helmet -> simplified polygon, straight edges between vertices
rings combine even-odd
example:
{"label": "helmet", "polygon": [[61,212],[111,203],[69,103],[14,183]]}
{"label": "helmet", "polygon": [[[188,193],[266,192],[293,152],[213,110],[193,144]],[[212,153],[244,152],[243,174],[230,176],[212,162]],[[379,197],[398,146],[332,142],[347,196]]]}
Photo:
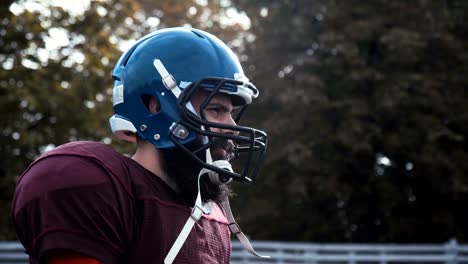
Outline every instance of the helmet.
{"label": "helmet", "polygon": [[[170,28],[157,31],[143,37],[121,56],[113,72],[114,85],[113,92],[113,102],[114,114],[110,119],[111,130],[119,137],[131,141],[136,141],[136,137],[150,141],[157,149],[180,148],[204,168],[220,173],[226,178],[251,183],[259,171],[267,144],[267,136],[265,132],[249,127],[209,122],[204,115],[204,109],[200,109],[200,117],[191,105],[191,99],[195,92],[202,89],[209,93],[201,108],[218,93],[229,95],[234,106],[238,106],[242,112],[259,94],[258,90],[245,76],[236,55],[220,40],[214,36],[201,30],[184,28]],[[203,151],[207,152],[216,137],[231,140],[235,143],[241,166],[240,173],[214,166],[208,158],[201,158]],[[147,107],[147,100],[150,96],[159,100],[160,110],[156,113],[151,113]],[[198,138],[204,139],[202,144],[195,149],[187,147]],[[213,128],[223,129],[237,132],[226,134],[213,132]],[[239,121],[240,115],[235,120]]]}

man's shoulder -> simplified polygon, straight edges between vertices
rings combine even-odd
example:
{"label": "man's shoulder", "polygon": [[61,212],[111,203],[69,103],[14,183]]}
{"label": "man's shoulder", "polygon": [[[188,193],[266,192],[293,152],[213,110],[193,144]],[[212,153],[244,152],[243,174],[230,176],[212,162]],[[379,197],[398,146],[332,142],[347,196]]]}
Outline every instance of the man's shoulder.
{"label": "man's shoulder", "polygon": [[18,180],[16,191],[16,196],[20,195],[23,201],[28,201],[51,192],[55,192],[60,190],[71,191],[81,190],[103,185],[120,186],[120,189],[131,195],[131,185],[128,170],[126,167],[126,161],[123,156],[108,146],[97,142],[81,141],[61,145],[47,152],[30,164]]}
{"label": "man's shoulder", "polygon": [[105,181],[118,181],[125,186],[124,188],[128,188],[128,172],[127,165],[128,159],[114,150],[109,146],[99,142],[83,141],[78,141],[61,145],[45,153],[29,165],[18,181],[18,185],[25,182],[31,182],[61,184],[67,185],[88,184],[92,184]]}

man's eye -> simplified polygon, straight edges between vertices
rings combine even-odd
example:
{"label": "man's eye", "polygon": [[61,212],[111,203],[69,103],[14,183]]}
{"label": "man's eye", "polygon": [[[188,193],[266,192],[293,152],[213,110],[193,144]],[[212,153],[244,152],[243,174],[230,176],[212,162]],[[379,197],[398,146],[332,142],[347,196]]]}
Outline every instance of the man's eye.
{"label": "man's eye", "polygon": [[212,107],[207,109],[209,111],[219,112],[220,110],[220,108]]}
{"label": "man's eye", "polygon": [[212,113],[217,115],[221,112],[221,108],[214,107],[206,109],[208,111],[212,112]]}

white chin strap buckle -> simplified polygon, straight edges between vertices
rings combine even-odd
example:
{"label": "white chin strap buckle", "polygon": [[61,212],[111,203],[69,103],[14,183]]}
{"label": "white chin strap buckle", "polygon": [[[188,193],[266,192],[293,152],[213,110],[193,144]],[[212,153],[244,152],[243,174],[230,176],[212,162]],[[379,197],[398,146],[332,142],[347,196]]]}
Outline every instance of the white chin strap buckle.
{"label": "white chin strap buckle", "polygon": [[[210,180],[213,184],[219,185],[228,184],[233,181],[231,177],[224,176],[219,174],[219,173],[209,170],[207,170],[208,175]],[[231,165],[228,161],[224,160],[216,160],[211,164],[219,168],[226,170],[230,172],[234,172]]]}
{"label": "white chin strap buckle", "polygon": [[[195,204],[193,207],[191,214],[179,235],[169,251],[164,261],[165,264],[172,264],[191,231],[194,225],[201,217],[203,213],[203,207],[200,190],[200,179],[202,175],[207,174],[212,182],[219,185],[226,184],[232,181],[232,177],[223,181],[222,176],[213,171],[203,168],[199,173],[197,182],[198,186],[198,191]],[[238,224],[236,223],[231,210],[227,195],[221,204],[226,214],[226,215],[231,233],[236,235],[243,246],[248,252],[255,256],[262,258],[271,258],[268,256],[263,256],[257,253],[253,248],[247,237],[245,235],[241,230]],[[223,169],[233,172],[231,164],[225,160],[218,160],[213,162],[208,148],[206,151],[206,158],[208,163],[217,167]]]}

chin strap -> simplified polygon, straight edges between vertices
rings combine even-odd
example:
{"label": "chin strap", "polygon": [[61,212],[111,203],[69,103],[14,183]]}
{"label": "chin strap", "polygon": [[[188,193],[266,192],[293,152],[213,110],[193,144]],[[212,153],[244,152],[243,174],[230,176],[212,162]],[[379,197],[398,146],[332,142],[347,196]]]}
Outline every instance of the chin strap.
{"label": "chin strap", "polygon": [[164,264],[170,264],[172,263],[182,247],[191,231],[194,225],[201,217],[203,213],[203,206],[201,198],[200,189],[200,176],[207,172],[203,169],[199,172],[197,183],[198,181],[198,191],[196,200],[195,204],[192,209],[191,215],[187,220],[182,230],[172,246],[165,259],[164,260]]}
{"label": "chin strap", "polygon": [[[191,215],[187,220],[182,230],[164,260],[164,264],[171,264],[174,260],[188,237],[194,225],[201,217],[204,211],[204,204],[202,203],[200,189],[200,179],[202,175],[207,174],[214,183],[225,184],[219,179],[219,175],[215,172],[204,168],[199,173],[197,182],[198,190],[195,204],[192,209]],[[227,219],[229,223],[229,228],[231,233],[235,234],[245,249],[250,253],[255,256],[263,258],[271,258],[268,256],[263,256],[257,253],[253,248],[247,237],[245,235],[241,230],[238,224],[236,223],[231,210],[228,196],[221,202],[221,204],[226,214]],[[209,149],[206,149],[206,161],[213,165],[232,172],[232,168],[229,162],[225,160],[218,160],[213,163]]]}

